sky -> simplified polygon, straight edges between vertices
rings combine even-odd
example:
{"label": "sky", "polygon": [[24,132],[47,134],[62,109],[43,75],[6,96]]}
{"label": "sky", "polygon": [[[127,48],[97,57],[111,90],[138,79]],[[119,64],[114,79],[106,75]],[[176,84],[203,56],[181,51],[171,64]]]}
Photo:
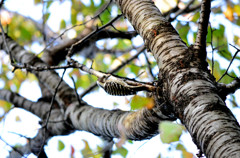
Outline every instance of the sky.
{"label": "sky", "polygon": [[[40,127],[38,124],[39,119],[35,116],[23,110],[19,109],[15,109],[10,111],[4,121],[0,125],[0,136],[11,145],[15,145],[16,142],[24,144],[27,141],[14,133],[9,133],[9,131],[19,133],[26,136],[33,137],[37,133],[37,129]],[[69,136],[58,136],[51,139],[46,146],[45,149],[50,158],[57,157],[61,158],[65,157],[69,157],[70,151],[70,145],[74,146],[75,150],[81,150],[84,146],[83,139],[89,141],[90,146],[94,148],[97,145],[101,145],[101,140],[97,137],[89,133],[85,132],[81,132],[77,131],[79,132],[75,132]],[[164,153],[163,158],[179,157],[181,153],[179,151],[171,152],[168,151],[171,150],[171,146],[166,144],[161,143],[159,135],[158,135],[150,140],[144,141],[139,141],[134,143],[134,145],[128,144],[127,143],[125,147],[129,150],[128,158],[143,157],[157,157],[160,151]],[[42,20],[42,7],[33,5],[33,0],[23,0],[19,1],[13,0],[7,0],[4,6],[10,10],[19,12],[23,15],[28,16],[36,20]],[[84,98],[90,105],[94,105],[97,107],[101,107],[111,109],[113,108],[113,102],[117,100],[124,110],[129,110],[129,107],[124,105],[125,103],[125,98],[123,97],[112,96],[106,95],[104,91],[100,88],[99,93],[93,93],[95,100],[91,99],[92,96],[89,95]],[[64,3],[60,3],[57,1],[50,7],[51,15],[48,21],[48,24],[54,32],[59,29],[59,21],[62,19],[69,20],[70,10],[70,1],[65,1]],[[25,97],[34,101],[36,101],[41,95],[40,90],[36,82],[24,82],[20,89],[20,94]],[[197,153],[197,147],[192,143],[190,135],[186,133],[181,137],[181,141],[189,151]],[[0,158],[4,158],[8,154],[8,150],[12,149],[0,140]],[[65,145],[65,149],[60,152],[57,149],[58,140],[64,141]],[[36,52],[40,52],[43,48],[36,44],[33,48]],[[232,28],[228,28],[228,32],[239,31],[239,27],[234,27]],[[215,21],[220,19],[225,25],[227,20],[223,22],[222,17],[210,17],[212,18],[216,18]],[[72,86],[71,79],[67,77],[63,78]],[[75,157],[81,157],[80,152],[76,152]],[[239,115],[240,110],[237,110],[233,112]],[[15,121],[17,115],[20,119],[20,121]],[[228,65],[227,61],[221,61],[226,64],[221,65]],[[101,102],[104,98],[105,102],[102,106]],[[236,95],[240,96],[240,91],[238,91]],[[35,89],[33,94],[30,89]],[[36,156],[32,155],[29,155],[30,158]],[[86,5],[89,0],[85,0]],[[233,39],[231,35],[228,37]],[[118,156],[114,156],[114,158],[120,157]],[[108,104],[108,107],[103,106]],[[237,66],[232,65],[233,68]]]}

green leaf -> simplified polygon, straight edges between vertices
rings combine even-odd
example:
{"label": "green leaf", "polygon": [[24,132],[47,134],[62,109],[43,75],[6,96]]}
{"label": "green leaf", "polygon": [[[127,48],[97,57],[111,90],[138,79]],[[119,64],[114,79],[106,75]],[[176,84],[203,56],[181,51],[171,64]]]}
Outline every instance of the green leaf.
{"label": "green leaf", "polygon": [[34,0],[34,4],[38,4],[41,3],[42,0]]}
{"label": "green leaf", "polygon": [[186,150],[183,144],[179,143],[178,143],[176,147],[176,149],[181,151]]}
{"label": "green leaf", "polygon": [[219,53],[218,51],[219,55],[226,59],[230,61],[232,58],[232,56],[230,52],[228,51],[219,51]]}
{"label": "green leaf", "polygon": [[44,18],[44,20],[46,23],[49,18],[50,16],[50,13],[45,13]]}
{"label": "green leaf", "polygon": [[78,88],[79,86],[83,88],[88,88],[88,85],[89,87],[91,83],[95,81],[96,81],[96,77],[86,74],[87,75],[83,75],[77,80],[76,85]]}
{"label": "green leaf", "polygon": [[196,12],[198,13],[195,13],[192,19],[193,22],[197,22],[198,21],[200,16],[200,12]]}
{"label": "green leaf", "polygon": [[238,104],[237,104],[235,95],[230,95],[231,99],[229,99],[230,103],[231,101],[232,107],[238,107]]}
{"label": "green leaf", "polygon": [[225,30],[225,26],[220,24],[218,29],[214,30],[213,35],[213,42],[212,40],[214,47],[218,47],[220,46],[222,51],[224,50],[228,51],[227,44],[227,39],[224,35]]}
{"label": "green leaf", "polygon": [[60,140],[58,140],[58,151],[62,151],[65,147],[64,143]]}
{"label": "green leaf", "polygon": [[51,5],[53,1],[47,1],[47,5],[46,8],[48,9]]}
{"label": "green leaf", "polygon": [[117,49],[124,50],[130,47],[131,47],[132,43],[131,40],[125,39],[118,39],[118,43],[114,46],[114,49]]}
{"label": "green leaf", "polygon": [[130,65],[129,66],[129,67],[131,71],[132,72],[137,75],[138,73],[139,75],[139,73],[142,69],[142,68],[136,65],[132,64]]}
{"label": "green leaf", "polygon": [[65,20],[62,19],[60,23],[60,29],[65,29],[66,28],[66,24]]}
{"label": "green leaf", "polygon": [[181,22],[178,22],[176,28],[177,29],[180,36],[184,42],[188,44],[188,42],[187,38],[190,28],[189,23],[184,24],[186,25],[181,24]]}
{"label": "green leaf", "polygon": [[104,71],[102,72],[107,72],[108,68],[109,70],[109,65],[104,63],[104,59],[105,55],[103,54],[98,53],[96,56],[92,66],[94,69]]}
{"label": "green leaf", "polygon": [[72,25],[75,25],[77,22],[77,11],[73,8],[71,8],[71,21]]}
{"label": "green leaf", "polygon": [[160,137],[162,142],[164,143],[168,143],[168,144],[172,142],[179,141],[179,139],[181,135],[183,130],[185,130],[184,126],[174,123],[167,121],[165,121],[161,123],[160,124],[159,128],[160,132]]}
{"label": "green leaf", "polygon": [[9,111],[11,109],[12,105],[12,104],[2,100],[0,100],[0,108],[2,108],[3,109],[5,113]]}
{"label": "green leaf", "polygon": [[104,11],[101,15],[100,18],[102,23],[105,24],[110,21],[111,17],[111,16],[108,11]]}
{"label": "green leaf", "polygon": [[114,150],[112,154],[117,155],[115,154],[119,154],[124,158],[127,156],[128,152],[129,151],[125,148],[123,147],[119,147],[121,148],[117,148],[115,151]]}
{"label": "green leaf", "polygon": [[148,107],[146,108],[150,109],[154,106],[154,102],[152,98],[144,97],[136,95],[131,99],[131,101],[130,105],[132,110],[141,109],[139,108]]}
{"label": "green leaf", "polygon": [[[209,25],[208,30],[206,42],[209,43],[213,42],[210,40],[212,40],[211,37],[212,31],[210,26]],[[193,35],[195,36],[194,39],[196,39],[196,33]]]}

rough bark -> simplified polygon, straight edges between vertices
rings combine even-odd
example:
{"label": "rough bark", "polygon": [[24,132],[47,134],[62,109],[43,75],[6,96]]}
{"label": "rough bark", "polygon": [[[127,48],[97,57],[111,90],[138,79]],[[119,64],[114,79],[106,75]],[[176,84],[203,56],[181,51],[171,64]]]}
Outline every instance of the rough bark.
{"label": "rough bark", "polygon": [[201,52],[195,50],[190,47],[188,48],[171,25],[169,22],[167,22],[151,0],[116,0],[116,2],[120,7],[124,14],[128,19],[136,30],[143,38],[146,45],[153,54],[159,66],[159,78],[163,80],[162,88],[165,98],[173,108],[177,117],[179,118],[189,131],[194,141],[205,154],[208,158],[217,157],[215,158],[226,157],[240,157],[240,137],[239,139],[240,129],[238,123],[231,112],[226,106],[223,100],[219,96],[214,78],[207,69],[206,61],[200,56]]}
{"label": "rough bark", "polygon": [[[197,145],[205,154],[208,158],[231,157],[240,157],[240,129],[236,120],[219,95],[219,91],[214,78],[209,72],[205,58],[201,55],[201,51],[186,46],[170,23],[166,20],[155,6],[151,0],[115,0],[125,15],[139,34],[143,37],[146,46],[153,54],[157,62],[159,69],[159,82],[155,93],[156,103],[153,109],[143,109],[136,112],[128,112],[117,110],[106,110],[92,107],[81,100],[79,103],[73,90],[63,81],[57,93],[57,100],[64,110],[64,115],[58,107],[52,111],[54,117],[63,119],[72,126],[71,128],[65,124],[49,123],[48,129],[52,135],[63,134],[67,126],[69,131],[74,129],[79,130],[84,130],[100,136],[113,138],[124,136],[128,139],[138,140],[150,138],[157,133],[158,125],[161,120],[171,119],[165,109],[173,110],[175,115],[179,118],[189,131],[194,141]],[[9,38],[7,38],[7,42],[14,58],[18,63],[29,64],[35,66],[47,66],[41,60],[26,51]],[[40,81],[46,85],[53,93],[61,78],[53,71],[37,72],[33,71]],[[11,94],[5,95],[9,92],[4,91],[0,91],[0,96],[5,100]],[[27,109],[31,106],[25,106],[25,109],[37,113],[37,110]],[[1,48],[6,49],[1,38],[0,43]],[[33,104],[25,100],[25,104]],[[13,102],[10,97],[9,101]],[[44,118],[41,113],[40,117]],[[166,101],[166,104],[161,104]]]}

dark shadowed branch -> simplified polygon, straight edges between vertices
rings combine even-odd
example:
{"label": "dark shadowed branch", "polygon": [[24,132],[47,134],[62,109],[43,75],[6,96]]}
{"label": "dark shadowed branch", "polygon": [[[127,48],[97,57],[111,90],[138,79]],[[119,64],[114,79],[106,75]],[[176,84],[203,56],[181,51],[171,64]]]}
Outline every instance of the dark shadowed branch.
{"label": "dark shadowed branch", "polygon": [[[197,35],[195,44],[194,45],[194,49],[200,50],[204,52],[201,53],[206,53],[206,39],[208,30],[208,26],[209,20],[211,9],[211,1],[209,0],[203,0],[201,6],[201,12],[199,22]],[[206,56],[205,54],[204,56]]]}
{"label": "dark shadowed branch", "polygon": [[218,83],[219,92],[222,97],[225,98],[226,98],[227,95],[235,93],[239,88],[240,90],[240,78],[235,78],[232,82],[228,84]]}

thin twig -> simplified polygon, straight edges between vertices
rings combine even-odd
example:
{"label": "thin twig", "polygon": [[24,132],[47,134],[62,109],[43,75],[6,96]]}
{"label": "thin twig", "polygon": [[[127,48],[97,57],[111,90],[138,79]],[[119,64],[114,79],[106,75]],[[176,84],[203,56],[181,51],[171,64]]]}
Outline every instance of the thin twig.
{"label": "thin twig", "polygon": [[77,92],[77,88],[73,77],[71,77],[73,83],[76,96],[79,103],[79,105],[81,105],[80,98]]}
{"label": "thin twig", "polygon": [[3,41],[6,47],[6,51],[8,55],[9,54],[11,65],[15,64],[14,63],[14,61],[10,50],[7,44],[6,39],[6,38],[3,27],[1,23],[1,19],[0,22],[0,26],[2,34]]}
{"label": "thin twig", "polygon": [[176,12],[174,17],[173,18],[169,18],[170,21],[172,21],[172,20],[177,18],[177,17],[185,12],[190,6],[194,1],[195,0],[190,0],[192,1],[189,1],[185,7],[186,8],[181,9]]}
{"label": "thin twig", "polygon": [[[63,80],[64,75],[66,71],[66,69],[64,69],[62,76],[58,84],[55,89],[55,91],[50,104],[50,108],[47,116],[47,118],[45,123],[46,124],[41,127],[45,129],[44,132],[45,134],[47,131],[47,125],[49,121],[51,113],[51,112],[53,108],[54,101],[59,87]],[[45,140],[46,142],[46,138],[44,135],[44,139],[43,144],[42,144],[38,154],[38,156],[40,155],[42,150],[43,150],[44,144]]]}
{"label": "thin twig", "polygon": [[43,41],[45,45],[47,41],[45,40],[47,40],[45,30],[45,26],[46,18],[44,13],[45,11],[45,2],[42,0],[42,26],[43,30],[42,28]]}
{"label": "thin twig", "polygon": [[153,74],[151,64],[146,53],[147,52],[142,53],[144,54],[147,64],[148,70],[153,81],[155,78]]}
{"label": "thin twig", "polygon": [[4,139],[3,141],[2,137],[0,137],[0,140],[4,142],[7,146],[11,147],[12,149],[18,153],[23,157],[25,157],[24,154],[25,153],[23,153],[15,147],[10,145],[11,144],[8,144]]}
{"label": "thin twig", "polygon": [[82,39],[71,46],[68,52],[67,59],[69,60],[73,53],[74,53],[73,50],[74,52],[74,47],[81,47],[82,44],[87,40],[102,30],[111,25],[123,15],[121,14],[117,16],[110,21],[106,24],[102,26],[99,28],[97,26],[97,29],[91,33],[87,36],[86,36]]}
{"label": "thin twig", "polygon": [[51,100],[49,112],[46,120],[46,124],[42,126],[45,127],[47,128],[47,125],[50,118],[51,112],[52,111],[55,98],[58,91],[58,89],[63,80],[64,75],[66,71],[66,69],[64,69],[62,76],[56,88],[55,89],[54,95],[53,96]]}
{"label": "thin twig", "polygon": [[45,48],[37,54],[37,56],[43,52],[46,51],[47,48],[55,42],[56,39],[57,41],[57,39],[62,37],[65,33],[72,29],[76,27],[85,25],[91,21],[99,17],[104,11],[104,10],[108,8],[112,1],[113,0],[110,0],[106,6],[105,4],[105,8],[102,8],[102,11],[101,11],[96,15],[90,19],[80,24],[75,25],[70,27],[71,28],[66,29],[58,36],[54,39],[54,40],[47,44]]}
{"label": "thin twig", "polygon": [[228,66],[228,67],[224,73],[217,82],[219,82],[224,76],[228,74],[228,71],[233,61],[237,55],[239,53],[240,49],[239,49],[233,45],[231,43],[230,45],[236,49],[237,49],[237,50],[231,60]]}

